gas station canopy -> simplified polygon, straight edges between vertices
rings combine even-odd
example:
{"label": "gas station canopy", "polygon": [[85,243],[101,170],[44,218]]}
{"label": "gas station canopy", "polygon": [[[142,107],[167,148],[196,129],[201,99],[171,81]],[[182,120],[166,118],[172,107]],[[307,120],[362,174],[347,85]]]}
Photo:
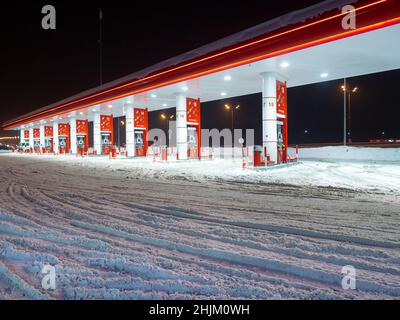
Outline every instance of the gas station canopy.
{"label": "gas station canopy", "polygon": [[[133,104],[137,107],[144,107],[152,111],[175,107],[176,94],[180,93],[200,99],[205,102],[261,92],[261,74],[265,72],[275,73],[291,87],[392,70],[400,68],[400,0],[363,1],[329,0],[309,8],[294,12],[156,65],[128,76],[53,104],[3,124],[4,130],[17,130],[49,120],[68,121],[68,116],[93,121],[93,115],[99,112],[104,115],[125,116],[125,104]],[[343,28],[343,21],[350,13],[341,11],[345,5],[355,6],[356,29]]]}

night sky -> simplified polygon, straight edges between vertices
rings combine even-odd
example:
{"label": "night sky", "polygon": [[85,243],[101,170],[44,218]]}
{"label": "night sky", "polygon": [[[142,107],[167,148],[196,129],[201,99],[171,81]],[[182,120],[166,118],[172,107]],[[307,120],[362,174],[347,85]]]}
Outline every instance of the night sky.
{"label": "night sky", "polygon": [[[84,1],[70,1],[66,2],[52,1],[29,3],[1,4],[0,20],[1,52],[0,92],[1,104],[0,123],[99,85],[98,11],[101,6],[104,13],[104,82],[108,82],[156,63],[206,44],[288,12],[319,2],[315,1],[287,1],[272,5],[270,1],[248,1],[192,1],[180,2],[176,1],[154,2],[139,6],[140,1],[132,1],[128,4],[120,1],[96,2]],[[289,89],[289,138],[291,144],[311,142],[341,142],[343,133],[343,96],[340,90],[341,80]],[[350,85],[360,87],[360,92],[352,99],[353,131],[353,141],[367,141],[374,138],[400,138],[400,127],[398,123],[400,116],[400,91],[397,86],[400,81],[400,70],[350,79]],[[242,107],[235,120],[235,127],[239,129],[254,128],[256,132],[256,142],[260,144],[261,134],[261,95],[253,95],[231,100],[202,104],[203,128],[230,128],[231,117],[222,109],[226,102],[238,104]],[[48,3],[57,8],[57,31],[46,31],[41,28],[41,8]],[[166,124],[161,124],[159,114],[155,113],[150,116],[150,126],[166,128]]]}

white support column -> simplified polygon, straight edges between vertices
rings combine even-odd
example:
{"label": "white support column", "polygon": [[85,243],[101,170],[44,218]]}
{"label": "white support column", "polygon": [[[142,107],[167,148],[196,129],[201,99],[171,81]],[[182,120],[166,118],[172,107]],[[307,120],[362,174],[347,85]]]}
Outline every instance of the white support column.
{"label": "white support column", "polygon": [[29,146],[30,148],[34,148],[34,129],[32,126],[29,130]]}
{"label": "white support column", "polygon": [[76,119],[75,117],[71,117],[70,120],[70,145],[72,154],[77,154],[77,130]]}
{"label": "white support column", "polygon": [[52,151],[56,154],[58,154],[60,153],[59,144],[59,134],[58,121],[54,121],[53,124],[53,146],[54,150]]}
{"label": "white support column", "polygon": [[40,145],[42,149],[42,151],[45,147],[45,127],[42,123],[40,126]]}
{"label": "white support column", "polygon": [[268,155],[270,156],[270,160],[276,163],[278,162],[278,147],[277,124],[277,86],[276,84],[277,78],[276,74],[272,73],[264,73],[261,74],[263,81],[263,146],[265,148],[267,148]]}
{"label": "white support column", "polygon": [[133,157],[136,156],[135,136],[134,135],[134,109],[133,105],[129,104],[125,104],[126,118],[126,150],[128,154],[129,157]]}
{"label": "white support column", "polygon": [[93,136],[94,146],[94,150],[95,150],[97,155],[101,155],[102,154],[101,145],[101,117],[100,112],[96,112],[94,113],[93,124],[93,130],[94,138]]}
{"label": "white support column", "polygon": [[22,129],[20,131],[20,143],[24,143],[25,141],[25,131],[26,130]]}
{"label": "white support column", "polygon": [[188,143],[187,138],[188,138],[187,115],[187,99],[185,95],[181,94],[176,94],[176,132],[177,146],[178,156],[179,160],[188,160]]}

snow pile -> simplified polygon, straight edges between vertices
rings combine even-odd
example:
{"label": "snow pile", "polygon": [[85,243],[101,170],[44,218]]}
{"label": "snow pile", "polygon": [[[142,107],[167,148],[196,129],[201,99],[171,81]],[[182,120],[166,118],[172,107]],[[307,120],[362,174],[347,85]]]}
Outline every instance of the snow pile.
{"label": "snow pile", "polygon": [[[319,186],[388,193],[400,193],[400,149],[384,148],[368,148],[326,147],[328,148],[300,149],[300,164],[267,169],[263,168],[259,169],[242,169],[242,160],[229,158],[197,161],[170,161],[166,162],[158,161],[154,162],[152,158],[127,159],[123,158],[111,160],[107,157],[96,157],[78,158],[74,156],[51,156],[11,155],[18,157],[26,157],[41,161],[53,161],[74,166],[85,167],[89,170],[105,170],[113,172],[122,172],[131,177],[152,177],[169,180],[184,179],[202,182],[209,180],[255,183],[271,183],[301,186]],[[290,150],[290,154],[294,154],[294,150]]]}
{"label": "snow pile", "polygon": [[378,162],[395,162],[400,166],[400,148],[376,148],[354,147],[334,147],[312,148],[300,149],[300,159],[337,160],[359,161]]}

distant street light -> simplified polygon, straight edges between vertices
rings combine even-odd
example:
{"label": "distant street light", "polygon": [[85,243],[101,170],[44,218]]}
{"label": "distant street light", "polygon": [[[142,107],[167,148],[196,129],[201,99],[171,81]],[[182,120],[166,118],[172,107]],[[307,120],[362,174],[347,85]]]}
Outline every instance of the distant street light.
{"label": "distant street light", "polygon": [[234,149],[235,145],[234,136],[234,113],[235,111],[239,111],[240,107],[240,105],[238,105],[234,107],[226,103],[225,108],[227,111],[231,111],[231,122],[232,146],[232,159],[234,159]]}
{"label": "distant street light", "polygon": [[163,113],[162,115],[161,113],[161,119],[163,120],[167,120],[167,119],[171,120],[175,119],[175,115],[167,115]]}
{"label": "distant street light", "polygon": [[[352,142],[352,123],[351,102],[351,97],[359,91],[358,87],[349,88],[346,83],[346,78],[344,84],[341,88],[344,94],[344,98],[345,118],[344,122],[345,124],[345,131],[344,129],[345,137],[345,146],[347,142],[347,135],[350,145]],[[346,113],[347,109],[346,105],[347,97],[348,99],[349,125],[349,129],[348,134],[346,128],[347,118]]]}
{"label": "distant street light", "polygon": [[[231,125],[232,135],[234,131],[234,113],[235,111],[239,111],[240,107],[240,105],[235,106],[237,107],[232,107],[231,105],[227,104],[226,103],[225,108],[227,111],[231,111]],[[234,146],[234,141],[233,144]]]}

